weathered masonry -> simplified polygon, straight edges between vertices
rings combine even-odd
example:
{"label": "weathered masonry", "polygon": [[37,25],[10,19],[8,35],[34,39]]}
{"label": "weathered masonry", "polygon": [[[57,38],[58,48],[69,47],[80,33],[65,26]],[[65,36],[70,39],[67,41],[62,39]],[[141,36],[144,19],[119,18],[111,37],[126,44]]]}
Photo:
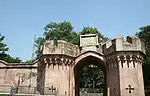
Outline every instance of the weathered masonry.
{"label": "weathered masonry", "polygon": [[[79,87],[79,82],[78,78],[79,70],[83,63],[92,62],[96,62],[97,66],[101,67],[104,73],[105,80],[105,88],[106,96],[145,96],[144,92],[144,88],[142,68],[142,60],[145,53],[145,49],[144,45],[140,40],[140,39],[134,36],[128,36],[126,41],[122,37],[118,37],[112,40],[110,40],[105,43],[99,43],[97,34],[90,34],[86,35],[80,35],[80,46],[74,45],[65,41],[59,40],[54,44],[53,40],[49,40],[45,42],[43,46],[41,46],[41,53],[40,58],[35,64],[30,66],[28,65],[21,65],[7,64],[1,61],[0,70],[0,91],[7,89],[6,87],[1,87],[1,85],[5,86],[9,86],[13,84],[14,86],[18,86],[18,91],[22,91],[21,88],[26,88],[22,86],[31,86],[25,89],[30,91],[29,93],[37,94],[36,93],[51,95],[56,96],[80,96]],[[21,72],[25,74],[23,78],[21,73],[18,75],[16,74]],[[24,81],[21,80],[25,77]],[[17,80],[20,84],[18,85]]]}

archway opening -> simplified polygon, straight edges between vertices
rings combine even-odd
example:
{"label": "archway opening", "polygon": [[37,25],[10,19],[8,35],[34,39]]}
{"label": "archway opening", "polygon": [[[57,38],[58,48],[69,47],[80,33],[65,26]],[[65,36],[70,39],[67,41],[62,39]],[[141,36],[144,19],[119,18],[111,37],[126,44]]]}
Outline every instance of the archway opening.
{"label": "archway opening", "polygon": [[75,96],[106,96],[106,66],[103,61],[99,59],[92,56],[89,56],[79,61],[76,65],[74,70],[75,74],[74,73],[75,77]]}

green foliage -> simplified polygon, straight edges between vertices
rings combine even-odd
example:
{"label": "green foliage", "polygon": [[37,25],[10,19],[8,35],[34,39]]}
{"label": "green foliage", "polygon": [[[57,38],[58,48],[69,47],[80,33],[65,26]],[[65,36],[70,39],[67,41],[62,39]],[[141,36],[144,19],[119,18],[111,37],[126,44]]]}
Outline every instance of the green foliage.
{"label": "green foliage", "polygon": [[46,39],[51,39],[52,41],[55,37],[57,40],[61,40],[59,39],[64,40],[69,40],[65,38],[67,38],[71,39],[67,36],[69,36],[73,29],[72,24],[69,22],[63,21],[65,22],[57,23],[51,22],[51,23],[46,25],[44,29],[45,29],[44,36],[45,34]]}
{"label": "green foliage", "polygon": [[35,45],[37,49],[35,53],[37,54],[37,59],[39,56],[40,46],[47,40],[64,40],[71,43],[78,45],[79,45],[79,35],[75,32],[73,31],[73,27],[71,23],[69,22],[63,21],[65,22],[58,23],[52,22],[48,24],[44,27],[44,31],[45,31],[43,35],[44,35],[44,37],[40,37],[36,39],[35,44]]}
{"label": "green foliage", "polygon": [[[54,43],[57,43],[57,40],[64,40],[73,44],[78,45],[79,45],[79,35],[82,34],[80,35],[89,34],[98,34],[99,38],[100,43],[101,42],[105,42],[109,39],[106,37],[105,37],[101,34],[100,33],[97,28],[88,27],[84,27],[82,31],[83,32],[78,33],[73,31],[73,27],[71,23],[72,22],[67,22],[66,21],[58,23],[52,22],[48,24],[44,27],[44,32],[43,36],[45,37],[39,37],[35,42],[35,43],[37,50],[36,49],[37,58],[38,58],[40,54],[39,53],[40,47],[45,41],[46,40],[54,40]],[[86,68],[83,68],[82,72],[80,72],[84,74],[80,74],[81,81],[80,84],[81,87],[86,88],[88,87],[89,88],[93,87],[98,88],[102,87],[103,89],[104,83],[103,79],[104,80],[102,72],[99,68],[100,67],[96,67],[86,66],[87,68],[87,70],[83,70]],[[93,82],[93,81],[95,81],[94,85]]]}
{"label": "green foliage", "polygon": [[5,37],[0,34],[0,52],[3,52],[8,51],[8,48],[6,47],[7,45],[1,42],[3,41]]}
{"label": "green foliage", "polygon": [[88,26],[89,27],[84,27],[81,33],[80,32],[81,35],[90,34],[98,34],[99,42],[105,42],[109,39],[108,38],[103,36],[98,30],[97,28],[93,28]]}
{"label": "green foliage", "polygon": [[140,32],[136,33],[137,36],[145,43],[146,49],[146,55],[149,56],[150,56],[150,25],[148,26],[142,27],[140,28]]}
{"label": "green foliage", "polygon": [[37,55],[36,58],[38,58],[40,54],[40,48],[42,44],[43,46],[43,42],[44,43],[46,39],[42,37],[38,37],[35,41],[35,45],[36,49],[35,54]]}
{"label": "green foliage", "polygon": [[18,63],[22,61],[18,58],[14,58],[10,56],[11,55],[4,53],[7,52],[9,48],[6,47],[8,46],[1,41],[3,41],[5,37],[0,34],[0,60],[3,60],[9,63]]}
{"label": "green foliage", "polygon": [[0,96],[8,96],[10,95],[4,94],[0,94]]}
{"label": "green foliage", "polygon": [[[92,64],[86,64],[86,66],[84,66],[82,70],[80,72],[80,88],[99,88],[104,86],[104,77],[102,76],[104,76],[102,71],[100,67]],[[94,80],[94,85],[93,83]]]}
{"label": "green foliage", "polygon": [[23,63],[25,64],[33,64],[34,60],[28,60]]}
{"label": "green foliage", "polygon": [[48,40],[55,40],[53,39],[60,40],[64,40],[71,43],[75,44],[79,44],[79,40],[76,39],[79,39],[78,34],[75,32],[73,32],[73,27],[71,23],[72,22],[68,22],[64,21],[65,22],[57,23],[51,22],[51,23],[46,25],[44,28],[45,30],[44,35],[46,40],[50,39]]}
{"label": "green foliage", "polygon": [[141,30],[135,34],[145,43],[146,51],[146,55],[144,59],[143,69],[144,81],[144,82],[146,86],[150,86],[150,73],[149,75],[150,67],[150,25],[146,26],[139,28]]}
{"label": "green foliage", "polygon": [[81,92],[94,93],[104,93],[104,74],[102,70],[101,71],[101,67],[94,64],[89,64],[87,61],[83,68],[82,67],[79,74],[80,90]]}
{"label": "green foliage", "polygon": [[20,63],[21,61],[18,57],[14,58],[10,56],[10,55],[3,52],[4,53],[0,53],[0,60],[3,60],[9,63]]}
{"label": "green foliage", "polygon": [[97,29],[97,28],[88,27],[84,27],[82,31],[83,32],[78,33],[73,31],[73,27],[71,23],[72,22],[63,21],[65,22],[55,23],[57,22],[52,22],[48,24],[44,27],[44,32],[43,36],[45,37],[40,37],[36,39],[35,44],[37,49],[35,53],[37,54],[37,58],[39,57],[39,53],[40,47],[45,41],[46,40],[63,40],[71,43],[77,45],[79,45],[79,35],[82,34],[82,35],[85,34],[98,34],[99,38],[100,43],[101,42],[104,42],[108,40],[108,38],[103,36]]}

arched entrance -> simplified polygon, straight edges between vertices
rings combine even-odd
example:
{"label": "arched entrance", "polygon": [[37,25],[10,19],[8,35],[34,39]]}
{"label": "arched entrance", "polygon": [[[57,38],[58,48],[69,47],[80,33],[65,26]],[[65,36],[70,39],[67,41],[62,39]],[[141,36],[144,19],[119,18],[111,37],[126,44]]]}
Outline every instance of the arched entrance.
{"label": "arched entrance", "polygon": [[92,52],[88,52],[83,54],[76,59],[77,62],[76,63],[74,67],[75,86],[75,96],[82,96],[80,95],[85,96],[88,94],[88,96],[92,96],[94,94],[97,96],[106,96],[106,91],[107,87],[106,89],[107,84],[106,77],[106,65],[103,59],[103,56],[101,54],[94,52],[90,51]]}

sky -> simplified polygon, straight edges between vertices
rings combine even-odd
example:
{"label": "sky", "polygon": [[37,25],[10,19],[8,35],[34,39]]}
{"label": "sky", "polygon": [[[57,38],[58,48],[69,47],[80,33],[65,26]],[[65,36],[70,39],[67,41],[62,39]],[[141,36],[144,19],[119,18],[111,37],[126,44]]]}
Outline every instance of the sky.
{"label": "sky", "polygon": [[18,57],[24,61],[32,59],[31,58],[32,52],[34,39],[34,35],[36,35],[36,37],[42,36],[44,32],[43,28],[47,24],[51,22],[55,22],[70,21],[74,27],[74,31],[79,32],[81,31],[84,26],[88,26],[98,28],[99,31],[105,36],[110,38],[114,38],[118,36],[123,36],[125,37],[129,35],[135,35],[135,33],[139,31],[138,29],[143,26],[150,25],[150,13],[149,9],[150,9],[149,3],[150,5],[150,0],[0,0],[0,32],[5,38],[4,43],[6,43],[9,48],[8,54],[9,54],[14,57]]}

